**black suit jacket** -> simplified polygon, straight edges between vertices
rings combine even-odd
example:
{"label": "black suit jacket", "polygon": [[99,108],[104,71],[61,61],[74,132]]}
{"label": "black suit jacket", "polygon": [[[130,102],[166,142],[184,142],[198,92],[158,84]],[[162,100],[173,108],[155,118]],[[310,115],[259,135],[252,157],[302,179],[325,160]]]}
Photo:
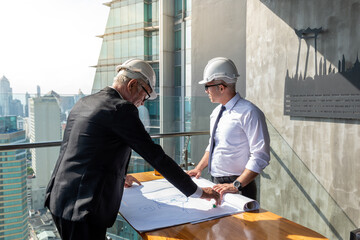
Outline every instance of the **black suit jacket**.
{"label": "black suit jacket", "polygon": [[162,174],[171,183],[187,196],[193,194],[196,190],[197,186],[185,172],[168,156],[164,152],[161,147],[153,142],[139,118],[137,108],[131,103],[121,98],[117,91],[108,87],[97,93],[80,99],[73,108],[68,118],[60,153],[46,192],[45,204],[54,215],[70,221],[81,221],[88,217],[94,220],[102,226],[110,227],[115,221],[120,205],[124,186],[124,182],[132,148]]}

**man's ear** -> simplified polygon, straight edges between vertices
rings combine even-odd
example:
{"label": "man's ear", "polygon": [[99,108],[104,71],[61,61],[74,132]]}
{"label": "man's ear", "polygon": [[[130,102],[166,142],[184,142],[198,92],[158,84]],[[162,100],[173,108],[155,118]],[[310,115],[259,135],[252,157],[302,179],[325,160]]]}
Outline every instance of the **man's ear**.
{"label": "man's ear", "polygon": [[137,81],[136,79],[132,79],[128,82],[127,87],[130,92],[136,85]]}

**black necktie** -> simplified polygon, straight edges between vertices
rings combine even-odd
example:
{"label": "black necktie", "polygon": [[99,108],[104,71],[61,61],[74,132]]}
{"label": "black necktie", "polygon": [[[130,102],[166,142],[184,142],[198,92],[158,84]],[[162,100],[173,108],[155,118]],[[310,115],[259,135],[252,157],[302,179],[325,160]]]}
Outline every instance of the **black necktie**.
{"label": "black necktie", "polygon": [[212,154],[214,149],[215,141],[215,134],[217,127],[219,121],[221,117],[224,110],[226,109],[225,106],[221,106],[221,110],[220,110],[213,127],[211,138],[210,147],[209,157],[208,164],[208,171],[210,174],[211,168]]}

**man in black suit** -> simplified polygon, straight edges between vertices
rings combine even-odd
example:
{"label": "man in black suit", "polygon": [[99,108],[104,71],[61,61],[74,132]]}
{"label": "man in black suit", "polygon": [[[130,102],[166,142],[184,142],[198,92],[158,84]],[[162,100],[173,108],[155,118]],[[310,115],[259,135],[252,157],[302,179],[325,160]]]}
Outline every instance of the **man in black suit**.
{"label": "man in black suit", "polygon": [[111,227],[115,220],[120,206],[124,185],[131,186],[132,182],[137,180],[133,178],[125,178],[132,148],[163,175],[166,179],[187,196],[209,199],[215,199],[218,205],[220,201],[219,194],[210,188],[199,188],[183,170],[168,156],[164,152],[160,146],[154,143],[145,129],[139,118],[137,107],[144,104],[144,100],[157,98],[154,87],[156,82],[155,74],[151,66],[142,60],[131,59],[116,68],[118,73],[112,86],[104,88],[99,92],[81,99],[74,106],[68,118],[60,153],[51,178],[46,191],[45,206],[49,208],[62,239],[104,239],[106,234],[106,228]]}

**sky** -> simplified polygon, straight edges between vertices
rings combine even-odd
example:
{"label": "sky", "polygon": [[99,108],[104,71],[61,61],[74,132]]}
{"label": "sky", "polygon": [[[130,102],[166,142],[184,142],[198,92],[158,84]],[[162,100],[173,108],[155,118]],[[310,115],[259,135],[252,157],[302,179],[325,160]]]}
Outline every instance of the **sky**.
{"label": "sky", "polygon": [[15,99],[17,94],[36,93],[38,84],[41,89],[41,95],[53,90],[60,94],[76,94],[81,88],[81,92],[90,95],[95,73],[95,68],[91,67],[97,64],[102,42],[101,38],[95,37],[104,33],[110,8],[104,5],[105,0],[0,0],[0,79],[3,75],[9,80]]}

